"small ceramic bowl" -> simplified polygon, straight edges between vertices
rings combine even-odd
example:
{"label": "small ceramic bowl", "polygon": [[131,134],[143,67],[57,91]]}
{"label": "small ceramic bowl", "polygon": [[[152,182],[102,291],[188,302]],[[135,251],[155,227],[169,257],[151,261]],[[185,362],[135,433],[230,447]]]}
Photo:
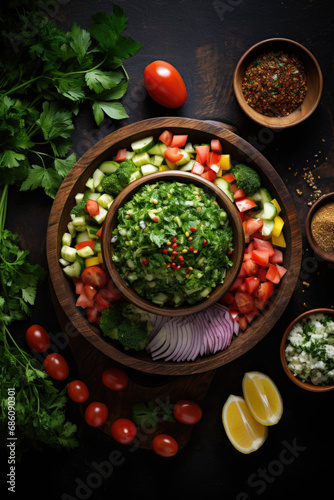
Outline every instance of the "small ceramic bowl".
{"label": "small ceramic bowl", "polygon": [[326,308],[319,308],[315,309],[309,310],[296,317],[287,328],[282,338],[280,346],[280,357],[282,365],[284,371],[291,381],[299,387],[306,390],[313,392],[325,392],[329,391],[334,390],[334,383],[326,386],[319,386],[309,383],[304,382],[292,373],[288,367],[288,365],[285,354],[285,348],[288,337],[293,327],[302,320],[311,315],[316,314],[328,314],[332,315],[334,320],[334,310]]}
{"label": "small ceramic bowl", "polygon": [[[207,308],[223,296],[237,277],[242,263],[244,248],[244,234],[241,219],[235,206],[229,200],[222,190],[211,182],[197,175],[188,172],[176,171],[165,171],[153,173],[139,179],[128,185],[116,198],[109,210],[105,220],[102,235],[102,251],[104,264],[108,273],[118,289],[128,301],[145,310],[158,315],[176,316],[192,314]],[[181,305],[180,307],[164,306],[158,306],[143,298],[131,287],[130,288],[121,277],[112,259],[112,248],[111,239],[112,233],[118,222],[118,210],[145,184],[154,183],[159,182],[157,181],[191,183],[202,188],[209,194],[214,196],[221,207],[227,212],[233,232],[233,246],[234,250],[231,259],[234,265],[227,271],[224,283],[218,286],[210,293],[210,297],[193,305]]]}
{"label": "small ceramic bowl", "polygon": [[[321,97],[323,85],[323,79],[321,70],[317,61],[310,51],[298,42],[289,39],[281,38],[273,38],[259,42],[246,51],[237,64],[234,75],[233,85],[236,98],[241,108],[246,114],[249,117],[258,124],[271,129],[282,129],[299,124],[311,115],[317,107]],[[285,52],[296,55],[303,62],[305,69],[308,89],[304,100],[301,105],[287,116],[277,117],[271,117],[261,114],[248,105],[243,94],[242,85],[245,71],[248,65],[257,57],[273,50],[282,50]]]}
{"label": "small ceramic bowl", "polygon": [[313,217],[318,210],[322,207],[329,203],[334,203],[334,192],[323,195],[319,198],[312,206],[309,211],[307,216],[305,226],[306,236],[309,243],[314,252],[321,258],[326,261],[334,263],[334,252],[328,252],[321,248],[316,242],[312,234],[311,225]]}

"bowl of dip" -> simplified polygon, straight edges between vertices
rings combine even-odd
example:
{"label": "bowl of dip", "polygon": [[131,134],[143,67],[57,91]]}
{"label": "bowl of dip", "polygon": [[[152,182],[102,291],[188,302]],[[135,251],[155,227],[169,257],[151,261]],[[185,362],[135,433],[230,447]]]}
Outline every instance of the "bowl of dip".
{"label": "bowl of dip", "polygon": [[284,371],[291,381],[299,387],[312,392],[326,392],[334,389],[334,310],[327,308],[318,308],[304,312],[293,320],[286,330],[282,338],[280,348],[280,358]]}
{"label": "bowl of dip", "polygon": [[244,238],[243,227],[237,209],[220,188],[203,178],[192,173],[180,171],[163,171],[150,174],[131,183],[119,194],[111,206],[105,220],[102,235],[102,247],[103,261],[107,271],[118,289],[126,299],[142,309],[156,314],[170,316],[182,316],[198,312],[210,306],[224,295],[238,275],[243,260]]}
{"label": "bowl of dip", "polygon": [[307,215],[305,227],[307,239],[314,252],[321,258],[329,262],[334,262],[334,192],[321,196],[311,207]]}
{"label": "bowl of dip", "polygon": [[282,129],[299,124],[311,115],[317,107],[321,97],[323,85],[323,79],[321,69],[316,59],[311,52],[298,42],[283,38],[273,38],[259,42],[247,50],[240,59],[235,70],[233,84],[236,98],[241,108],[247,116],[260,125],[274,129]]}

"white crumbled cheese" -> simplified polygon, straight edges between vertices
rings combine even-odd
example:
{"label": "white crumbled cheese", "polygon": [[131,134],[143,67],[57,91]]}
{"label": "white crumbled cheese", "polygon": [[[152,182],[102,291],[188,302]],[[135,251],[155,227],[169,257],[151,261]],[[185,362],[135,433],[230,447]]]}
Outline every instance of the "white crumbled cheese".
{"label": "white crumbled cheese", "polygon": [[316,314],[304,319],[293,327],[288,337],[285,350],[285,353],[288,366],[292,373],[303,381],[311,383],[315,385],[326,385],[334,383],[334,321],[328,319],[328,315]]}

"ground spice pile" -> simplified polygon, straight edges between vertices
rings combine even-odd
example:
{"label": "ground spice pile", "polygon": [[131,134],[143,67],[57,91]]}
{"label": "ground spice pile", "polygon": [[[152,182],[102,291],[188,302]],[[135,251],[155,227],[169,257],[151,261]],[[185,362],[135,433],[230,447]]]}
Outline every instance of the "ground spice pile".
{"label": "ground spice pile", "polygon": [[312,218],[311,225],[311,229],[312,235],[315,241],[320,248],[327,252],[334,252],[334,203],[328,203],[317,210]]}
{"label": "ground spice pile", "polygon": [[272,117],[282,117],[288,115],[302,104],[307,92],[307,84],[305,72],[303,64],[297,56],[288,54],[283,51],[271,51],[260,56],[249,64],[245,72],[242,86],[242,90],[247,103],[258,112],[264,115]]}

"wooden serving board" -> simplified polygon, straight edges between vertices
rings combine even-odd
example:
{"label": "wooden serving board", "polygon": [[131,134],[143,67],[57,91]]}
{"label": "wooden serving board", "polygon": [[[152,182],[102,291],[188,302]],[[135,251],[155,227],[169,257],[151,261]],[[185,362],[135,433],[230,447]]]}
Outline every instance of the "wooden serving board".
{"label": "wooden serving board", "polygon": [[[50,284],[50,293],[58,320],[61,326],[67,337],[72,354],[75,361],[80,379],[86,383],[90,392],[90,398],[79,408],[84,423],[84,412],[86,407],[90,402],[97,401],[105,403],[110,411],[106,424],[98,429],[110,436],[110,426],[117,418],[132,418],[132,405],[141,402],[155,401],[157,405],[172,409],[172,404],[182,399],[189,399],[195,401],[200,405],[204,400],[216,371],[212,370],[204,373],[193,375],[169,376],[149,375],[121,365],[91,345],[80,333],[69,327],[70,321],[59,304],[51,283]],[[139,429],[135,441],[131,444],[143,449],[151,449],[154,436],[161,433],[168,434],[175,438],[181,450],[190,440],[193,426],[176,422],[164,422],[160,421],[155,429]],[[129,376],[128,386],[122,391],[113,391],[105,387],[100,380],[104,370],[112,367],[118,367],[124,370]]]}

